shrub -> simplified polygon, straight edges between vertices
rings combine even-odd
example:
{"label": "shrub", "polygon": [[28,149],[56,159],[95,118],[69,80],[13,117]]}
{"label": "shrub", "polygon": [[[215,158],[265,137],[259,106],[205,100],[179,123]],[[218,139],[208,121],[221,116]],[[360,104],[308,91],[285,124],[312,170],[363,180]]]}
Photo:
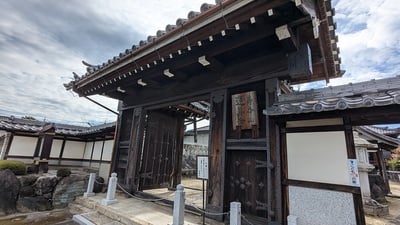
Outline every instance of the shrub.
{"label": "shrub", "polygon": [[10,169],[15,175],[22,175],[26,174],[26,170],[25,163],[21,161],[11,160],[0,160],[0,170]]}
{"label": "shrub", "polygon": [[71,174],[71,170],[68,168],[61,168],[57,170],[57,177],[66,177],[70,175]]}

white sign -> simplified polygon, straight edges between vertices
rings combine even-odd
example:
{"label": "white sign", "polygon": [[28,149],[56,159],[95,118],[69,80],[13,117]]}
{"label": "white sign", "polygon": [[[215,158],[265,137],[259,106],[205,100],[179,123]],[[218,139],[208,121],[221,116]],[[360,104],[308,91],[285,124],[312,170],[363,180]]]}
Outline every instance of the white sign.
{"label": "white sign", "polygon": [[209,169],[208,162],[208,156],[202,155],[198,155],[196,159],[197,159],[197,179],[201,179],[208,180],[208,173]]}
{"label": "white sign", "polygon": [[358,168],[357,159],[348,159],[349,168],[350,182],[351,185],[356,187],[360,187],[360,181],[359,177]]}

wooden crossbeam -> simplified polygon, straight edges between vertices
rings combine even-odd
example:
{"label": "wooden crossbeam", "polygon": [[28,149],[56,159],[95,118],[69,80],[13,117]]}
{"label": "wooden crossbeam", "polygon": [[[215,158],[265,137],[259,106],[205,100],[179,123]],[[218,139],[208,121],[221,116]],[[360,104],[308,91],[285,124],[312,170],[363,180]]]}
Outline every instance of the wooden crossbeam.
{"label": "wooden crossbeam", "polygon": [[292,31],[291,27],[290,27],[286,24],[281,26],[280,26],[275,29],[275,33],[278,38],[281,42],[283,46],[287,52],[293,52],[297,50],[298,48],[297,39]]}

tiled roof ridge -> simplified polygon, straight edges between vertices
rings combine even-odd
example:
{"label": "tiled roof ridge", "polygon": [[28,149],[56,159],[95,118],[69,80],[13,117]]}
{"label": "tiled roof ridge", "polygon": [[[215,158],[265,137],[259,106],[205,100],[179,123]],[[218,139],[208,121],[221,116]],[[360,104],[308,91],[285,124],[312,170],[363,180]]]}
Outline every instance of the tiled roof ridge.
{"label": "tiled roof ridge", "polygon": [[[34,132],[40,132],[46,124],[51,124],[51,122],[47,122],[20,118],[17,118],[13,116],[8,117],[6,116],[0,116],[0,129],[11,129],[27,131]],[[53,123],[56,129],[56,133],[65,134],[69,134],[78,135],[94,133],[103,129],[109,128],[115,126],[115,122],[109,122],[111,123],[106,123],[94,126],[88,127],[57,123]]]}
{"label": "tiled roof ridge", "polygon": [[97,72],[112,66],[116,63],[120,61],[136,54],[140,51],[146,48],[149,44],[154,43],[158,40],[169,34],[173,33],[173,31],[180,27],[182,27],[186,24],[193,21],[197,17],[203,14],[213,8],[217,5],[222,5],[229,0],[215,0],[216,5],[207,3],[203,3],[200,7],[200,12],[194,11],[189,11],[187,18],[178,18],[175,25],[171,24],[167,24],[164,30],[158,30],[155,35],[148,35],[147,40],[140,40],[138,44],[133,44],[131,48],[127,49],[123,52],[119,53],[119,55],[115,56],[99,65],[93,65],[88,63],[83,60],[82,63],[87,67],[87,71],[84,75],[80,76],[74,72],[73,73],[75,80],[69,83],[64,85],[67,89],[75,82],[79,81],[93,75]]}
{"label": "tiled roof ridge", "polygon": [[385,142],[394,146],[400,146],[400,139],[391,137],[377,132],[369,128],[371,127],[368,126],[359,126],[355,128],[356,131],[365,135],[369,135],[377,139],[380,139],[380,141]]}
{"label": "tiled roof ridge", "polygon": [[374,80],[357,83],[317,89],[279,95],[279,101],[272,106],[264,110],[265,115],[281,115],[328,111],[337,110],[344,110],[350,108],[357,108],[392,105],[400,104],[400,74],[395,77],[391,77],[378,80]]}
{"label": "tiled roof ridge", "polygon": [[383,127],[373,126],[362,126],[365,127],[367,129],[377,133],[383,134],[385,135],[400,134],[400,127],[398,128]]}
{"label": "tiled roof ridge", "polygon": [[[74,80],[68,83],[64,84],[66,90],[71,90],[78,86],[84,85],[97,75],[104,73],[113,72],[106,70],[111,70],[123,66],[125,61],[134,62],[137,66],[130,71],[120,74],[116,77],[108,79],[100,85],[96,85],[98,90],[105,85],[111,84],[147,69],[151,67],[153,62],[149,62],[139,65],[135,62],[148,55],[147,51],[153,47],[155,52],[158,49],[164,47],[163,42],[171,38],[180,31],[182,33],[181,38],[189,34],[185,29],[190,29],[197,24],[200,24],[205,21],[199,20],[201,18],[208,18],[205,16],[213,16],[213,13],[221,11],[221,14],[224,15],[224,10],[235,4],[243,6],[252,2],[257,2],[254,0],[244,0],[240,1],[234,0],[215,0],[215,4],[203,3],[200,8],[200,12],[190,11],[187,18],[178,18],[175,25],[168,24],[165,29],[157,31],[155,36],[150,34],[146,40],[141,40],[138,44],[134,44],[131,49],[127,49],[111,59],[99,65],[92,65],[84,61],[83,64],[87,66],[87,72],[81,76],[73,72],[74,76]],[[321,18],[321,24],[326,23],[329,35],[334,62],[337,68],[339,68],[340,60],[339,53],[340,51],[337,45],[337,37],[335,34],[336,24],[333,20],[335,12],[331,5],[331,1],[325,0],[322,4],[324,5],[323,9],[327,11],[323,15],[324,18]],[[204,41],[205,40],[195,40],[194,43],[188,43],[188,50],[192,46],[197,46],[196,43]],[[87,95],[96,90],[96,86],[93,88],[81,94]],[[168,55],[159,56],[161,62],[164,62],[164,58],[168,58]],[[337,73],[343,74],[344,72],[338,69]],[[156,60],[155,60],[153,65],[157,65]],[[177,50],[179,55],[181,50]],[[170,58],[173,52],[170,53]],[[159,44],[162,46],[157,46]]]}

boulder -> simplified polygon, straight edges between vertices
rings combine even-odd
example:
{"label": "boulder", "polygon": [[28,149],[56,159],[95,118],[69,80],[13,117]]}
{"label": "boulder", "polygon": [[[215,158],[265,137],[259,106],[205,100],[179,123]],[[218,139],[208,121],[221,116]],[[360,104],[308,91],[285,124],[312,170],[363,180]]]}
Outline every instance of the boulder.
{"label": "boulder", "polygon": [[18,198],[18,195],[20,187],[20,183],[15,175],[11,170],[7,169],[5,170],[1,170],[0,173],[0,216],[3,216],[11,213],[15,213],[16,211],[16,202]]}
{"label": "boulder", "polygon": [[36,196],[34,197],[26,197],[20,198],[17,202],[17,208],[19,212],[23,212],[40,211],[45,211],[52,210],[53,208],[51,203],[51,199],[46,198],[42,196]]}
{"label": "boulder", "polygon": [[33,187],[31,186],[24,186],[20,188],[19,195],[20,199],[22,197],[31,197],[35,196],[35,192]]}
{"label": "boulder", "polygon": [[27,176],[22,176],[18,177],[19,181],[20,181],[21,187],[19,193],[19,197],[31,197],[35,196],[35,192],[33,186],[32,186],[36,181],[38,179],[38,175],[25,175]]}
{"label": "boulder", "polygon": [[58,181],[56,176],[48,176],[44,177],[39,177],[33,185],[32,185],[34,189],[35,193],[35,195],[40,196],[42,196],[46,194],[51,194],[53,191]]}
{"label": "boulder", "polygon": [[53,197],[52,199],[54,208],[62,208],[67,207],[68,203],[72,202],[77,196],[82,196],[83,194],[87,189],[88,180],[88,176],[86,175],[72,174],[71,175],[60,180],[55,189],[53,193]]}
{"label": "boulder", "polygon": [[19,178],[18,178],[21,184],[21,187],[28,186],[29,186],[33,185],[38,178],[40,176],[36,175],[31,174],[31,175],[20,176]]}

